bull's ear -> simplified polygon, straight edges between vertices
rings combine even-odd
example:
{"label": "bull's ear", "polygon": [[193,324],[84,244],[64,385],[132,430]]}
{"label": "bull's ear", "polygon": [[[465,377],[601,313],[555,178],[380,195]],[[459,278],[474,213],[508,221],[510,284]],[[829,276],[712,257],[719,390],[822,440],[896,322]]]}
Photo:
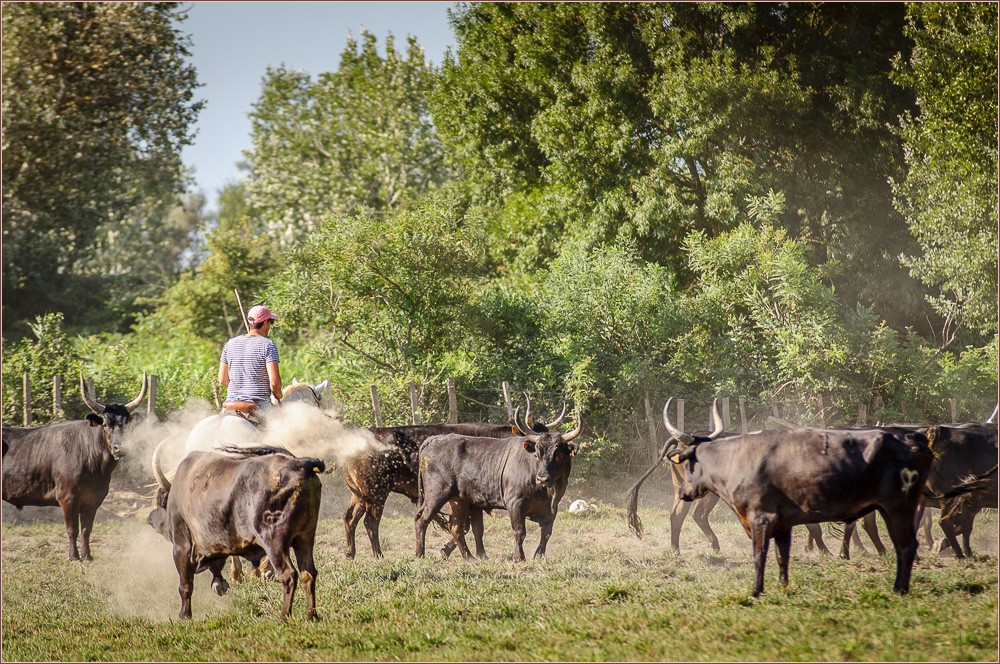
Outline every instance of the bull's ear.
{"label": "bull's ear", "polygon": [[681,463],[682,459],[681,458],[681,452],[676,452],[668,456],[668,458],[672,463],[677,464]]}
{"label": "bull's ear", "polygon": [[93,413],[88,413],[86,418],[89,422],[91,427],[103,426],[104,422],[103,417]]}
{"label": "bull's ear", "polygon": [[574,444],[569,444],[568,446],[570,450],[570,456],[575,456],[577,452],[578,447]]}
{"label": "bull's ear", "polygon": [[529,439],[525,439],[523,442],[524,449],[530,453],[534,453],[535,449],[535,443]]}
{"label": "bull's ear", "polygon": [[516,427],[512,425],[511,428],[511,432],[515,435],[519,434],[519,432]]}

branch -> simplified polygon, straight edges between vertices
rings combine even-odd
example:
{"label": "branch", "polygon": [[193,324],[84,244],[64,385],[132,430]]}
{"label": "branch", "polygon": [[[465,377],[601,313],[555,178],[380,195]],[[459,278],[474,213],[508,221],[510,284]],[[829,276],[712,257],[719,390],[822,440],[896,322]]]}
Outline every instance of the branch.
{"label": "branch", "polygon": [[382,368],[395,372],[397,372],[397,368],[363,351],[347,341],[347,334],[345,331],[345,335],[340,340],[346,347]]}

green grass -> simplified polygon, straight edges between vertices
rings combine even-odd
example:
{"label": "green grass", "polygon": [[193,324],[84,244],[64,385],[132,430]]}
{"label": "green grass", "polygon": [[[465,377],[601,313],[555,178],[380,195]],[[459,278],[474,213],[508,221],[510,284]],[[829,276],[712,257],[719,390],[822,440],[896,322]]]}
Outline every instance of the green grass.
{"label": "green grass", "polygon": [[[712,517],[723,551],[713,554],[694,523],[686,523],[680,556],[670,552],[666,512],[642,507],[647,536],[639,541],[627,529],[621,509],[606,507],[590,517],[559,516],[546,560],[511,563],[512,541],[507,517],[487,518],[486,544],[492,558],[486,561],[441,560],[435,556],[445,537],[437,530],[428,531],[428,559],[414,561],[412,519],[386,517],[381,530],[386,559],[373,561],[361,528],[357,561],[344,560],[342,525],[335,514],[322,518],[317,546],[319,622],[304,621],[304,597],[297,595],[292,620],[280,622],[281,584],[248,579],[221,598],[210,593],[208,573],[196,576],[193,621],[179,621],[177,582],[167,543],[138,519],[109,520],[97,525],[93,544],[96,560],[88,565],[66,561],[63,526],[53,523],[3,524],[2,656],[4,661],[181,661],[204,660],[328,661],[358,660],[507,661],[720,661],[997,661],[997,514],[979,516],[973,549],[992,552],[969,561],[940,558],[922,548],[908,597],[892,594],[895,559],[857,552],[852,562],[804,550],[805,529],[795,531],[788,592],[779,587],[773,553],[769,556],[764,593],[757,601],[749,597],[753,573],[749,540],[728,510],[719,509]],[[527,553],[537,544],[537,527],[529,525]]]}

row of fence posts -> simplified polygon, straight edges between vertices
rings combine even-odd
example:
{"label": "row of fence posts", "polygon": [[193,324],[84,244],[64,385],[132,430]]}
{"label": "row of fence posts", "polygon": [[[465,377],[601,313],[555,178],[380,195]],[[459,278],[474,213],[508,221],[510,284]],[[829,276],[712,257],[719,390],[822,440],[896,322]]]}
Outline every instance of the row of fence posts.
{"label": "row of fence posts", "polygon": [[[455,378],[447,378],[448,406],[448,423],[458,423],[458,405]],[[644,393],[643,403],[651,439],[656,439],[657,425],[661,418],[653,409],[649,394]],[[54,376],[53,381],[53,414],[56,420],[65,416],[62,407],[62,376]],[[410,420],[412,424],[420,424],[418,389],[414,380],[407,384],[410,401]],[[24,427],[32,424],[31,392],[29,374],[23,374],[24,409],[23,414]],[[373,383],[370,388],[375,425],[379,427],[383,426],[380,400],[377,388]],[[155,413],[155,406],[157,387],[157,375],[150,375],[149,380],[147,414],[151,416]],[[730,397],[725,396],[718,399],[725,429],[731,431]],[[509,421],[513,416],[509,382],[503,381],[501,388]],[[676,426],[684,431],[685,412],[685,401],[679,398],[676,403]],[[746,402],[741,396],[738,400],[741,433],[747,432]],[[867,404],[861,403],[858,410],[857,424],[867,424]],[[950,398],[951,422],[958,422],[958,399]],[[823,395],[818,394],[819,406],[824,426],[827,419]],[[777,399],[772,398],[771,406],[774,419],[781,419]],[[88,388],[92,394],[94,390],[93,380],[87,377]],[[213,380],[213,391],[219,404],[218,389]]]}
{"label": "row of fence posts", "polygon": [[[31,426],[33,420],[31,391],[29,374],[23,374],[22,381],[23,397],[23,427]],[[53,377],[53,417],[57,420],[64,419],[65,415],[62,405],[62,390],[63,384],[62,377],[58,375]],[[150,375],[147,396],[147,414],[151,416],[155,413],[155,407],[158,377],[154,375]],[[87,388],[91,394],[94,394],[94,383],[92,378],[85,378]]]}

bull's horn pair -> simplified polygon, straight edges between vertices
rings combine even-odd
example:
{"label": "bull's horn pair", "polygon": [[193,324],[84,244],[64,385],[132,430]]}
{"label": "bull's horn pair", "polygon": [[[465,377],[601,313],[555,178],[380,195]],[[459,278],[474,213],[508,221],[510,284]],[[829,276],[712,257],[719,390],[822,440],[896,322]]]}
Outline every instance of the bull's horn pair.
{"label": "bull's horn pair", "polygon": [[[534,433],[521,424],[519,420],[519,406],[515,408],[514,417],[514,423],[524,437],[536,443],[540,441],[543,434]],[[569,442],[579,436],[583,429],[583,424],[581,414],[577,409],[576,418],[576,425],[573,430],[565,434],[559,434],[564,442]],[[558,421],[561,421],[563,416],[561,415]]]}
{"label": "bull's horn pair", "polygon": [[[669,398],[664,407],[663,414],[664,423],[668,433],[680,443],[689,444],[694,441],[694,437],[687,433],[679,430],[671,422],[669,416],[669,407],[673,397]],[[713,399],[711,414],[714,428],[712,432],[708,437],[714,439],[723,432],[724,425],[717,406],[717,399]]]}
{"label": "bull's horn pair", "polygon": [[[106,406],[97,401],[94,395],[90,394],[81,371],[80,376],[81,393],[85,404],[94,412],[100,414],[105,412]],[[131,401],[125,404],[125,408],[130,412],[136,409],[141,403],[146,396],[148,383],[145,370],[142,379],[142,385],[139,395]]]}
{"label": "bull's horn pair", "polygon": [[[526,425],[529,429],[534,429],[534,422],[533,417],[531,414],[531,407],[530,400],[527,393],[525,391],[524,395],[526,403],[526,412],[524,420]],[[552,422],[544,425],[546,429],[552,429],[559,426],[563,421],[566,411],[566,404],[565,401],[560,415]]]}

